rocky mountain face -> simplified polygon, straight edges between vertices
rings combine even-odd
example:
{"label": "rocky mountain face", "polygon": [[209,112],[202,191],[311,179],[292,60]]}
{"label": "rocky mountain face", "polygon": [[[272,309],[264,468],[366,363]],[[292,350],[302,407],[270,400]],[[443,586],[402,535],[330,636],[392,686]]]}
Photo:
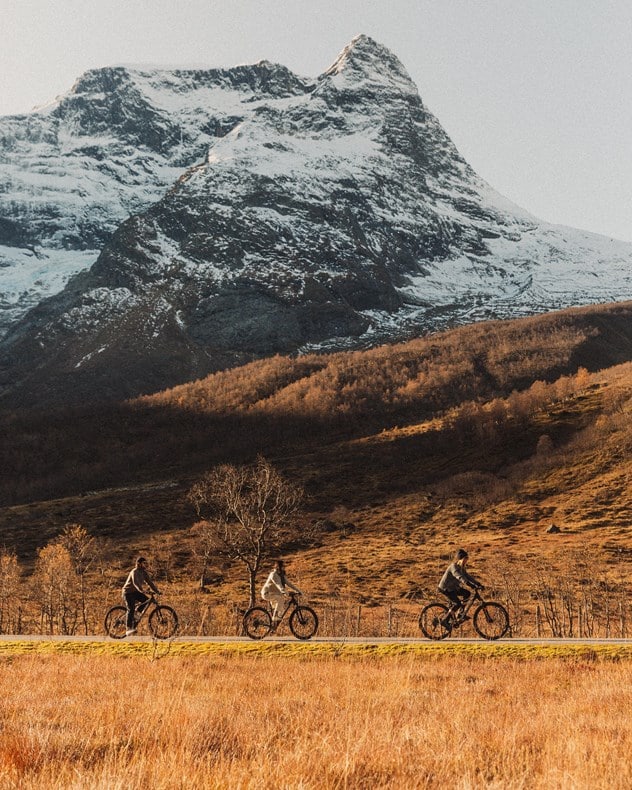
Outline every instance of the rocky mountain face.
{"label": "rocky mountain face", "polygon": [[[23,266],[22,256],[50,262],[42,291],[59,291],[24,314],[37,289],[31,284],[30,298],[8,299],[8,330],[0,345],[0,398],[30,402],[125,397],[162,388],[259,356],[322,349],[355,348],[486,317],[510,317],[575,305],[632,298],[632,245],[537,220],[499,195],[472,171],[424,103],[403,66],[391,52],[364,35],[350,42],[331,67],[316,79],[301,79],[282,67],[266,63],[220,71],[138,71],[107,69],[86,73],[69,95],[37,114],[2,121],[0,139],[10,181],[0,187],[0,242],[6,245],[0,263],[9,273]],[[25,163],[39,151],[35,170]]]}
{"label": "rocky mountain face", "polygon": [[27,115],[0,118],[0,336],[31,307],[45,297],[60,291],[71,275],[90,267],[122,221],[157,202],[188,167],[204,160],[210,146],[250,114],[256,102],[305,93],[304,83],[283,66],[262,63],[225,70],[138,71],[120,67],[91,70],[80,78],[69,93],[44,108]]}

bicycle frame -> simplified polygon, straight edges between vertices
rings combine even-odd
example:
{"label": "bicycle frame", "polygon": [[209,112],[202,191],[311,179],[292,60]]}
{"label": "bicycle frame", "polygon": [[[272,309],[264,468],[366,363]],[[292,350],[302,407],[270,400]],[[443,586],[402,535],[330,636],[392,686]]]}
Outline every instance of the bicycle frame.
{"label": "bicycle frame", "polygon": [[485,603],[484,599],[481,596],[479,590],[475,589],[463,606],[460,611],[452,612],[450,616],[454,625],[461,624],[469,613],[470,610],[476,602]]}
{"label": "bicycle frame", "polygon": [[159,605],[155,597],[155,593],[151,593],[146,601],[142,603],[136,605],[134,611],[134,618],[135,626],[138,626],[142,620],[148,612],[151,606],[157,607]]}
{"label": "bicycle frame", "polygon": [[[280,616],[278,616],[278,609],[277,612],[277,622],[279,625],[285,617],[289,610],[295,608],[299,605],[298,600],[298,594],[292,591],[289,595],[289,599],[285,608]],[[272,606],[268,603],[267,605],[271,615],[272,615]]]}

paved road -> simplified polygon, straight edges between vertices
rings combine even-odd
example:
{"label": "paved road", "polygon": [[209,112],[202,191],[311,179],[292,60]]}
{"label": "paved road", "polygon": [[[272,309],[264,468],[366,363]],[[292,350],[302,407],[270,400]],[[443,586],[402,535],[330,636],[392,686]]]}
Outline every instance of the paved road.
{"label": "paved road", "polygon": [[[470,644],[545,645],[632,645],[632,639],[606,638],[506,638],[493,641],[489,641],[478,638],[449,638],[440,642],[435,642],[422,638],[400,638],[378,637],[373,638],[357,637],[315,637],[310,642],[321,643],[370,645],[375,644]],[[46,635],[0,635],[0,642],[32,641],[51,642],[99,642],[106,641],[114,643],[119,640],[113,640],[103,635],[74,636]],[[178,636],[174,641],[193,643],[238,643],[257,644],[252,640],[244,637],[230,636],[201,637],[191,636]],[[264,642],[299,642],[291,636],[267,637]],[[120,641],[135,642],[152,642],[152,637],[144,635],[137,635]]]}

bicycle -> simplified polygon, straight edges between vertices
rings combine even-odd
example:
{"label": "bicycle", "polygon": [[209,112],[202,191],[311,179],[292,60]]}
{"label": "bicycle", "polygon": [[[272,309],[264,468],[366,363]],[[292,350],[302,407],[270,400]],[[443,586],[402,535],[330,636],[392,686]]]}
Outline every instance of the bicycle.
{"label": "bicycle", "polygon": [[469,617],[469,612],[475,603],[479,603],[472,616],[472,621],[475,631],[484,639],[495,640],[504,636],[509,628],[509,615],[504,606],[496,602],[483,600],[479,591],[475,591],[458,613],[450,612],[448,606],[440,602],[434,601],[425,606],[420,613],[419,622],[420,629],[427,638],[434,640],[440,640],[449,636],[454,629],[462,625]]}
{"label": "bicycle", "polygon": [[318,628],[318,618],[315,612],[311,607],[299,604],[298,594],[293,592],[289,594],[288,603],[277,623],[273,626],[271,609],[261,606],[256,606],[248,609],[245,613],[243,619],[243,628],[248,637],[252,639],[261,639],[277,629],[287,613],[292,610],[289,617],[289,627],[293,635],[299,640],[308,640],[314,636]]}
{"label": "bicycle", "polygon": [[[148,627],[153,637],[157,639],[167,639],[174,636],[178,628],[178,618],[174,609],[168,606],[159,604],[156,599],[154,594],[151,594],[146,602],[137,607],[135,614],[135,629],[153,604],[153,608],[148,616]],[[119,605],[109,609],[105,616],[104,623],[106,634],[115,639],[121,639],[125,637],[127,628],[126,624],[127,610],[125,606]]]}

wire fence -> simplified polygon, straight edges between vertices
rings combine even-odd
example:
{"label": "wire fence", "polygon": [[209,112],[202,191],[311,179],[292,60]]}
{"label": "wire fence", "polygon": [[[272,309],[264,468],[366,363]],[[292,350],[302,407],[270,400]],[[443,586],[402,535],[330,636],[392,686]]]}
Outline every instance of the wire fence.
{"label": "wire fence", "polygon": [[[513,583],[485,589],[485,599],[499,602],[508,610],[510,621],[509,636],[529,638],[632,638],[632,595],[625,584],[613,587],[596,584],[571,584],[562,576],[556,581],[534,578],[528,588]],[[318,636],[337,638],[422,638],[419,619],[422,608],[433,599],[447,605],[447,599],[425,592],[413,598],[392,598],[376,604],[353,596],[306,596],[300,600],[315,609],[319,619]],[[5,599],[0,595],[0,634],[41,634],[96,635],[104,633],[104,616],[110,606],[122,603],[119,590],[92,589],[85,597],[42,602],[28,596]],[[243,616],[248,606],[247,601],[219,600],[212,595],[165,586],[161,601],[175,608],[179,618],[179,636],[238,636],[243,634]],[[454,633],[465,637],[477,636],[468,620]],[[277,633],[282,634],[288,630],[285,622]]]}

